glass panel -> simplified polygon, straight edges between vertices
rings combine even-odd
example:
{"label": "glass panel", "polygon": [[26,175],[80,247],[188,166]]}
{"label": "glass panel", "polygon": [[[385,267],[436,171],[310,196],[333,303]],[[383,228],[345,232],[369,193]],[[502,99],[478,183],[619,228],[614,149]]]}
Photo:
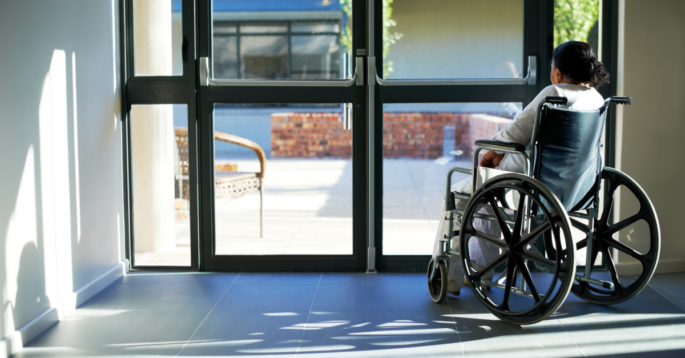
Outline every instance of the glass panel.
{"label": "glass panel", "polygon": [[383,69],[384,77],[393,79],[408,78],[517,78],[523,75],[523,0],[490,0],[486,2],[475,0],[426,0],[422,1],[383,1],[383,54],[384,58]]}
{"label": "glass panel", "polygon": [[240,49],[241,70],[243,78],[254,79],[263,79],[265,78],[274,79],[288,78],[288,36],[241,36]]}
{"label": "glass panel", "polygon": [[215,36],[214,41],[214,58],[217,60],[214,66],[214,77],[219,78],[234,78],[238,75],[237,40],[237,36]]}
{"label": "glass panel", "polygon": [[131,142],[133,207],[134,223],[134,252],[135,266],[190,266],[190,233],[188,184],[187,105],[133,105],[131,109]]}
{"label": "glass panel", "polygon": [[[343,106],[339,104],[300,105],[290,104],[270,104],[266,105],[214,105],[215,150],[215,183],[216,255],[352,255],[352,131],[343,128]],[[262,181],[261,171],[266,174]]]}
{"label": "glass panel", "polygon": [[220,34],[233,34],[237,33],[237,24],[233,23],[229,23],[215,22],[214,25],[213,30],[215,35]]}
{"label": "glass panel", "polygon": [[213,43],[212,58],[214,79],[342,79],[342,61],[344,52],[351,55],[351,4],[350,0],[336,1],[306,0],[286,2],[266,0],[213,0]]}
{"label": "glass panel", "polygon": [[134,38],[134,70],[136,76],[179,76],[183,74],[182,50],[182,23],[181,0],[133,0]]}
{"label": "glass panel", "polygon": [[554,5],[554,45],[555,49],[559,44],[569,41],[579,41],[586,42],[591,45],[597,55],[602,54],[599,48],[600,16],[600,7],[599,0],[555,0]]}
{"label": "glass panel", "polygon": [[338,23],[330,22],[297,22],[292,24],[292,32],[303,33],[310,33],[333,32],[337,33],[340,31],[340,27]]}
{"label": "glass panel", "polygon": [[323,79],[339,78],[340,64],[340,47],[337,36],[292,36],[292,77],[300,79]]}
{"label": "glass panel", "polygon": [[249,23],[240,25],[240,32],[244,34],[250,34],[273,33],[284,33],[288,31],[287,27],[287,23],[271,23],[268,22],[264,23]]}
{"label": "glass panel", "polygon": [[[383,116],[383,255],[431,255],[444,195],[446,175],[453,166],[472,168],[473,143],[478,139],[489,139],[507,125],[521,109],[521,103],[426,103],[422,104],[385,104]],[[452,184],[467,179],[467,175],[455,173],[452,178]]]}

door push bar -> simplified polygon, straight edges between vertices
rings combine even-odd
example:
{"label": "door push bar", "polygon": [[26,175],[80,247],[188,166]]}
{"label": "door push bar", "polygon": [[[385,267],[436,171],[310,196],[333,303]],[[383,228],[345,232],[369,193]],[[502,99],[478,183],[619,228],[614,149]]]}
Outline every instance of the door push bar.
{"label": "door push bar", "polygon": [[353,75],[351,77],[347,75],[349,70],[345,71],[346,79],[338,80],[262,80],[240,79],[213,79],[210,73],[209,57],[202,57],[199,59],[200,63],[199,74],[201,86],[252,86],[275,87],[339,87],[364,86],[363,72],[364,68],[364,57],[356,57],[356,64]]}
{"label": "door push bar", "polygon": [[528,70],[526,76],[522,78],[503,78],[481,79],[381,79],[376,72],[375,76],[377,83],[382,86],[422,86],[445,85],[531,85],[535,85],[537,80],[536,76],[537,70],[537,60],[536,56],[528,56]]}

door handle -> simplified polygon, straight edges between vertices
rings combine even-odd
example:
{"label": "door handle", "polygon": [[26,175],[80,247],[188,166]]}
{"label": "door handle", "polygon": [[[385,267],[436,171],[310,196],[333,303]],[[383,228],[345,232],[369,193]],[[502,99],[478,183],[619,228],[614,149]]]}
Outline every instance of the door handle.
{"label": "door handle", "polygon": [[375,76],[377,83],[382,86],[421,86],[444,85],[535,85],[537,82],[537,60],[536,56],[528,56],[528,70],[526,76],[522,78],[503,78],[481,79],[381,79],[376,72]]}

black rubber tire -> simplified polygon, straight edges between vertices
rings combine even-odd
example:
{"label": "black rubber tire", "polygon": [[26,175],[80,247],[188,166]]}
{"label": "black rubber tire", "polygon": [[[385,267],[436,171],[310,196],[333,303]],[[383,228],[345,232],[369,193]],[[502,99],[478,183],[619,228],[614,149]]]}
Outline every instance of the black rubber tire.
{"label": "black rubber tire", "polygon": [[[445,299],[447,292],[447,270],[444,261],[439,261],[437,266],[434,267],[433,263],[434,259],[432,259],[429,263],[427,272],[428,290],[431,297],[432,301],[439,304]],[[435,273],[431,281],[431,274],[433,270]]]}
{"label": "black rubber tire", "polygon": [[[575,282],[571,291],[576,296],[590,303],[602,305],[611,305],[624,302],[637,295],[648,283],[655,271],[660,253],[660,228],[655,209],[645,191],[639,186],[637,182],[624,173],[612,168],[604,168],[602,172],[602,179],[607,181],[603,214],[596,223],[597,233],[593,241],[593,255],[597,256],[596,252],[601,252],[609,260],[605,260],[614,285],[613,289],[598,288],[583,282]],[[642,253],[635,251],[627,243],[614,241],[613,236],[617,228],[627,227],[643,219],[649,225],[649,251]],[[640,205],[638,213],[617,223],[610,224],[609,218],[614,202],[614,193],[619,186],[630,191],[637,199]],[[629,285],[621,284],[619,275],[613,262],[612,248],[614,248],[627,254],[632,252],[632,256],[640,261],[642,265],[642,271],[639,277]],[[577,244],[576,250],[587,247],[587,238]],[[585,232],[582,224],[572,219],[572,224]]]}
{"label": "black rubber tire", "polygon": [[[568,215],[558,198],[541,183],[533,178],[520,174],[511,173],[498,176],[488,181],[474,193],[465,209],[460,232],[460,253],[465,276],[475,295],[490,312],[501,320],[512,324],[521,325],[534,324],[550,317],[565,301],[571,289],[575,275],[575,246],[571,234],[571,225]],[[503,196],[505,192],[518,191],[519,199],[512,229],[499,209],[495,211],[500,228],[506,226],[506,232],[502,231],[503,240],[478,231],[473,224],[478,209],[483,205],[496,206],[504,210]],[[469,241],[473,236],[501,247],[501,254],[479,271],[472,264],[469,251]],[[506,264],[507,283],[503,290],[502,303],[497,304],[489,297],[495,297],[481,283],[484,274],[502,264]],[[516,282],[517,272],[521,272],[527,284],[532,304],[520,309],[511,305]],[[554,233],[556,257],[543,257],[530,251],[529,247],[542,237],[548,231]],[[521,213],[527,206],[524,198],[537,207],[542,214],[538,215],[543,220],[540,225],[529,233],[524,233]],[[531,274],[529,264],[540,262],[551,268],[548,272],[551,278],[548,288],[538,291],[541,281],[535,283]]]}

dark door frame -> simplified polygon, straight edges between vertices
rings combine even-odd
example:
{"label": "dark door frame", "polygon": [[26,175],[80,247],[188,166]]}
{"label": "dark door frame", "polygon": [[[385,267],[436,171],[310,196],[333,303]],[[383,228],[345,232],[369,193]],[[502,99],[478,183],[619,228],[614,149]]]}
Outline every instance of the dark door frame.
{"label": "dark door frame", "polygon": [[[133,69],[133,43],[132,0],[119,0],[120,27],[122,136],[125,248],[132,269],[152,270],[219,271],[364,271],[367,267],[367,245],[372,234],[375,239],[375,262],[379,271],[418,272],[425,270],[429,256],[383,256],[382,251],[382,180],[375,180],[373,187],[369,187],[369,177],[382,178],[382,103],[489,102],[517,101],[526,104],[543,88],[549,84],[548,77],[552,48],[553,18],[553,2],[542,0],[524,0],[524,67],[528,54],[537,56],[537,84],[528,86],[422,86],[420,92],[410,86],[385,87],[369,85],[368,77],[364,79],[364,85],[345,88],[319,87],[201,87],[199,83],[199,57],[211,57],[211,0],[182,0],[183,37],[185,44],[183,75],[168,77],[135,77]],[[214,229],[213,204],[213,125],[211,117],[213,103],[353,103],[353,255],[313,255],[217,256],[213,254]],[[136,104],[186,104],[188,109],[189,157],[191,252],[191,267],[137,266],[134,260],[133,199],[131,179],[130,108]],[[602,0],[602,60],[610,73],[617,68],[618,36],[618,0]],[[353,56],[366,52],[368,40],[367,24],[368,6],[366,0],[353,0]],[[605,166],[613,166],[615,161],[615,110],[607,122]],[[374,89],[374,158],[368,158],[369,133],[367,91],[370,87]],[[375,53],[382,54],[381,1],[375,0]],[[616,82],[599,90],[604,97],[616,94]],[[369,193],[373,193],[374,211],[371,216]],[[382,68],[382,56],[376,56],[376,68]],[[366,77],[366,70],[359,74]]]}

